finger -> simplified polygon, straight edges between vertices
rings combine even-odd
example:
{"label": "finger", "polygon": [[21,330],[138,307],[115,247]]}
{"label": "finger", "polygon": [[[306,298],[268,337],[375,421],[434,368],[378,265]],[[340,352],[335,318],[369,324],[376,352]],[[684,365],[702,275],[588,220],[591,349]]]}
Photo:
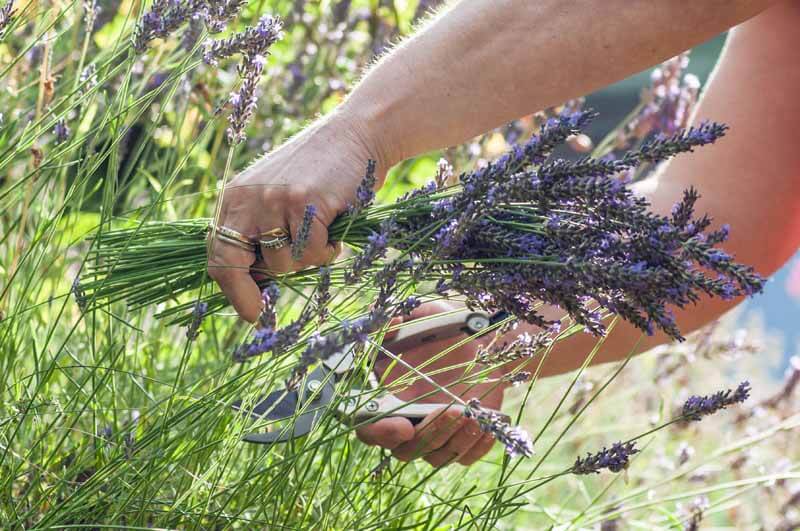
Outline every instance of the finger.
{"label": "finger", "polygon": [[208,264],[208,273],[211,278],[216,281],[227,298],[241,317],[250,322],[255,322],[262,309],[262,304],[258,287],[250,273],[250,267],[255,259],[254,254],[214,238],[210,245],[210,250]]}
{"label": "finger", "polygon": [[449,464],[458,460],[469,452],[473,446],[481,440],[483,434],[477,422],[473,419],[468,419],[463,425],[447,442],[443,447],[428,454],[425,459],[428,463],[437,468]]}
{"label": "finger", "polygon": [[458,461],[461,464],[467,466],[472,465],[488,453],[495,443],[495,439],[490,433],[484,433],[480,440],[469,449]]}
{"label": "finger", "polygon": [[[263,262],[267,271],[273,275],[286,273],[295,270],[294,263],[291,254],[291,244],[288,243],[279,248],[268,248],[261,244],[261,253]],[[263,233],[275,229],[284,229],[287,225],[285,220],[277,217],[269,217],[260,227],[260,232]]]}
{"label": "finger", "polygon": [[[329,239],[328,229],[319,218],[314,217],[309,228],[309,233],[305,245],[301,251],[299,259],[296,265],[297,270],[304,267],[325,265],[333,261],[337,255],[336,247]],[[296,239],[301,228],[302,220],[292,222],[292,233]]]}
{"label": "finger", "polygon": [[409,461],[426,453],[444,446],[447,442],[463,425],[467,419],[456,409],[447,409],[435,412],[426,417],[415,429],[415,435],[413,439],[397,446],[393,451],[393,455],[398,459],[404,461]]}
{"label": "finger", "polygon": [[379,446],[391,450],[395,448],[399,445],[412,439],[415,435],[415,431],[414,427],[408,419],[401,417],[390,417],[361,427],[356,430],[356,434],[359,440],[368,445]]}

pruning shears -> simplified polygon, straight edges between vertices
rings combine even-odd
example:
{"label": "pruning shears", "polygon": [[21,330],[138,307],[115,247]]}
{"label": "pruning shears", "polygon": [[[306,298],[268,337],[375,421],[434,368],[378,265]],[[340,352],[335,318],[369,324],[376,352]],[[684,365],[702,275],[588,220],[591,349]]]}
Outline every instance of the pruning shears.
{"label": "pruning shears", "polygon": [[[285,442],[307,435],[318,425],[326,411],[331,410],[340,421],[347,423],[367,423],[389,416],[405,417],[415,424],[440,408],[449,407],[452,403],[413,403],[402,400],[388,392],[375,393],[379,386],[378,379],[372,370],[367,376],[367,389],[347,388],[339,389],[341,382],[352,380],[348,376],[358,369],[355,357],[355,344],[350,344],[321,363],[293,391],[284,388],[270,392],[251,407],[246,407],[240,400],[233,404],[234,408],[255,420],[275,422],[270,424],[270,431],[246,434],[242,439],[249,443],[266,444]],[[474,335],[505,319],[508,314],[504,312],[490,314],[478,311],[465,310],[409,322],[397,331],[396,335],[384,342],[383,347],[395,353],[399,353],[429,342],[457,337],[461,335]],[[500,412],[491,411],[507,422],[508,417]],[[281,425],[279,421],[289,421]]]}

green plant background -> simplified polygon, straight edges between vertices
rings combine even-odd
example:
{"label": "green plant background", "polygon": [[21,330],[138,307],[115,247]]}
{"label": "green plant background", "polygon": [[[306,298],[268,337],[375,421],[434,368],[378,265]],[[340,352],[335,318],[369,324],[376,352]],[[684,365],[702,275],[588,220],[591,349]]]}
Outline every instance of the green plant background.
{"label": "green plant background", "polygon": [[[86,237],[100,228],[149,219],[167,220],[211,214],[228,159],[234,172],[338,103],[372,57],[374,43],[411,32],[417,2],[354,0],[350,8],[367,14],[341,37],[332,37],[332,2],[250,1],[230,30],[254,23],[263,12],[286,17],[286,37],[273,48],[257,114],[245,144],[232,152],[224,137],[225,116],[214,117],[214,109],[236,85],[235,63],[212,69],[178,46],[179,36],[156,41],[142,57],[131,53],[128,38],[142,5],[128,0],[104,3],[93,32],[85,26],[83,5],[75,2],[19,3],[19,16],[0,43],[0,390],[0,527],[9,529],[132,528],[219,529],[402,529],[683,528],[702,512],[704,525],[772,529],[794,520],[792,495],[797,484],[796,399],[790,394],[768,407],[752,407],[781,389],[769,375],[783,364],[780,348],[756,321],[723,324],[686,345],[668,347],[634,360],[591,402],[618,367],[606,366],[533,383],[512,393],[506,406],[536,438],[537,454],[528,460],[508,461],[498,447],[476,466],[433,469],[423,462],[390,463],[379,476],[372,473],[384,455],[358,443],[349,428],[329,419],[312,436],[272,450],[239,442],[249,426],[228,407],[233,400],[281,383],[292,361],[267,359],[245,366],[232,364],[230,353],[248,330],[231,314],[207,319],[196,342],[187,341],[185,330],[154,320],[152,311],[131,312],[120,305],[83,314],[69,293],[89,247]],[[697,425],[672,427],[642,439],[642,450],[625,474],[547,479],[569,467],[578,455],[646,431],[670,415],[686,396],[732,386],[744,377],[753,381],[756,395],[743,410],[726,412]],[[442,154],[463,170],[484,154],[465,146],[408,160],[394,169],[378,199],[388,201],[429,181]],[[630,109],[646,79],[640,75],[588,98],[605,119],[589,132],[596,138]],[[702,74],[711,68],[722,40],[702,46],[691,63]],[[90,63],[97,66],[98,85],[91,89],[79,79],[82,69]],[[61,118],[71,127],[70,139],[57,145],[52,130]],[[296,87],[288,69],[303,56],[304,81]],[[279,318],[289,321],[300,306],[289,296]],[[742,341],[739,326],[749,331]]]}

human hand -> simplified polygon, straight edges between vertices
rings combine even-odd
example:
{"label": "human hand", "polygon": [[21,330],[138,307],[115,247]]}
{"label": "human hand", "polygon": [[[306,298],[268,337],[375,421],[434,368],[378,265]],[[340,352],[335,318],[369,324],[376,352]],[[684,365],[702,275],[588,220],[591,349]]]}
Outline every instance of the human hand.
{"label": "human hand", "polygon": [[[452,406],[430,414],[416,427],[405,417],[389,417],[357,429],[357,436],[364,443],[389,449],[398,460],[407,461],[421,457],[436,468],[455,462],[465,465],[471,465],[490,451],[495,440],[491,434],[482,432],[477,422],[462,415],[463,408]],[[473,385],[453,382],[465,379],[465,365],[474,360],[481,341],[475,340],[455,349],[420,369],[438,384],[464,400],[475,397],[480,398],[482,406],[499,410],[502,404],[505,386],[490,382]],[[453,345],[459,339],[449,339],[431,342],[402,353],[395,353],[411,366],[417,367]],[[396,364],[387,375],[386,371],[392,360],[387,357],[382,357],[375,362],[376,373],[384,376],[384,384],[388,385],[405,376],[413,377],[410,370],[400,364]],[[393,392],[398,398],[409,401],[433,391],[437,388],[423,379],[417,379],[408,386]],[[443,302],[426,303],[416,309],[407,320],[419,319],[455,309],[454,305]],[[452,398],[449,394],[439,391],[418,401],[428,403],[452,403]]]}
{"label": "human hand", "polygon": [[292,239],[297,235],[307,205],[313,205],[316,211],[311,223],[307,243],[299,260],[293,260],[290,244],[274,249],[261,248],[264,262],[258,262],[253,252],[216,238],[210,244],[208,264],[209,276],[216,281],[239,315],[247,321],[255,322],[263,306],[256,280],[261,271],[278,274],[328,263],[338,254],[339,246],[328,239],[328,227],[338,214],[344,212],[354,199],[356,190],[363,178],[368,159],[377,160],[376,174],[377,182],[381,183],[385,174],[385,167],[363,126],[345,113],[337,111],[312,125],[279,148],[233,178],[224,190],[218,224],[256,241],[259,234],[275,229],[285,229]]}

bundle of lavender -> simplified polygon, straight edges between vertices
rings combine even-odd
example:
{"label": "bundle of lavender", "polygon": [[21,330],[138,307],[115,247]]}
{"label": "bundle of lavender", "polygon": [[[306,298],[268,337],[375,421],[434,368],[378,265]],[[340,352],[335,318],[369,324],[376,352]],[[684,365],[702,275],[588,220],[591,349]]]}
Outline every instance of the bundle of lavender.
{"label": "bundle of lavender", "polygon": [[[710,217],[693,215],[698,194],[690,188],[668,216],[652,213],[646,200],[633,194],[622,176],[641,164],[656,163],[715,141],[724,135],[727,126],[711,122],[667,136],[657,136],[620,156],[574,161],[548,160],[553,148],[578,133],[595,115],[585,109],[549,119],[529,141],[482,168],[461,175],[455,187],[434,182],[388,205],[373,205],[369,170],[359,193],[359,203],[332,224],[329,235],[361,252],[332,266],[324,282],[334,285],[373,285],[378,290],[389,265],[403,262],[408,267],[392,267],[392,282],[404,279],[436,282],[435,293],[460,292],[472,305],[492,311],[504,310],[525,321],[543,326],[551,324],[536,311],[541,302],[559,306],[591,333],[603,334],[602,316],[610,311],[650,334],[659,329],[676,339],[682,339],[669,307],[682,307],[697,300],[702,293],[727,299],[760,291],[764,280],[749,267],[738,264],[717,246],[727,238],[727,227],[709,232]],[[208,288],[200,299],[185,297],[210,281],[205,273],[208,219],[146,223],[130,228],[98,233],[90,267],[74,291],[85,304],[125,301],[134,309],[183,298],[183,302],[160,313],[184,324],[191,322],[199,301],[204,312],[212,313],[228,305],[223,295]],[[318,284],[318,269],[284,275],[279,282],[299,288]],[[399,256],[387,260],[387,249],[399,250]]]}

